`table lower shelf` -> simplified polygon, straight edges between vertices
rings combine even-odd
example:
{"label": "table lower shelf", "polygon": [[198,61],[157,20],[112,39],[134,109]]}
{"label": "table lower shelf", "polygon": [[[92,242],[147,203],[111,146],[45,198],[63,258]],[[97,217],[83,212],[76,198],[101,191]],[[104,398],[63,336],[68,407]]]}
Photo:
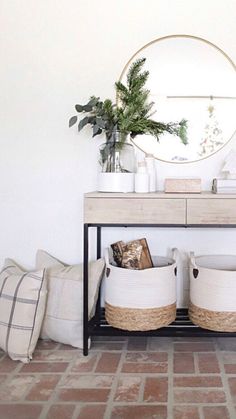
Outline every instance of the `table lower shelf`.
{"label": "table lower shelf", "polygon": [[236,337],[236,332],[216,332],[201,328],[193,324],[190,320],[188,316],[188,309],[180,308],[182,309],[177,309],[177,313],[176,320],[168,326],[159,329],[147,331],[130,331],[114,328],[107,323],[105,319],[105,312],[104,308],[101,308],[100,313],[100,318],[98,319],[94,318],[90,320],[89,325],[89,335],[92,336],[150,336],[169,337],[173,336],[182,337],[186,336],[191,337]]}

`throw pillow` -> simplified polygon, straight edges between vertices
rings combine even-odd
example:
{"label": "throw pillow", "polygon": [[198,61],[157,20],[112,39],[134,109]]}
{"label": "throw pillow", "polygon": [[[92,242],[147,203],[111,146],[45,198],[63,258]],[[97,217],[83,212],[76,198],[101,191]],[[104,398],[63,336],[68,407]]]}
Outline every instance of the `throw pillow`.
{"label": "throw pillow", "polygon": [[46,279],[44,270],[29,272],[24,272],[12,259],[6,259],[4,266],[0,274],[0,347],[14,360],[19,360],[25,363],[29,362],[32,356],[34,350],[39,336],[46,305]]}
{"label": "throw pillow", "polygon": [[[37,269],[46,268],[46,276],[48,283],[48,297],[44,320],[41,332],[41,338],[45,339],[48,338],[65,344],[69,344],[75,347],[83,348],[83,264],[69,266],[60,261],[42,250],[38,250],[36,257],[36,265]],[[105,264],[103,259],[99,259],[89,263],[89,297],[88,302],[90,319],[94,315],[98,294],[100,282],[102,278]]]}

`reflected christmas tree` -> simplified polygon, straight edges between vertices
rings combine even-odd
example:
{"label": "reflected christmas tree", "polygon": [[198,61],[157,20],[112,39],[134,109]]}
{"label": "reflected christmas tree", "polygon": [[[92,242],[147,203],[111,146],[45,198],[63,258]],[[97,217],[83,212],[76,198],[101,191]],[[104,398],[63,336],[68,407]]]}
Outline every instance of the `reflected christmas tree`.
{"label": "reflected christmas tree", "polygon": [[216,117],[215,113],[215,109],[213,105],[211,104],[208,108],[208,121],[204,129],[204,136],[200,144],[200,149],[198,153],[201,158],[202,156],[211,154],[217,150],[220,146],[224,144],[223,136],[222,135],[222,131],[219,126],[219,123]]}

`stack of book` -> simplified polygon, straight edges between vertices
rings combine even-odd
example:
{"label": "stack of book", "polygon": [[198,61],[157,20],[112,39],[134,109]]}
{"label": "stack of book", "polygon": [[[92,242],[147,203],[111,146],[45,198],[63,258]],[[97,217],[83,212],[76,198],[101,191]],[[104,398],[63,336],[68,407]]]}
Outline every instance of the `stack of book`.
{"label": "stack of book", "polygon": [[213,178],[212,190],[214,193],[231,194],[236,194],[236,179],[219,179],[215,178],[214,180]]}

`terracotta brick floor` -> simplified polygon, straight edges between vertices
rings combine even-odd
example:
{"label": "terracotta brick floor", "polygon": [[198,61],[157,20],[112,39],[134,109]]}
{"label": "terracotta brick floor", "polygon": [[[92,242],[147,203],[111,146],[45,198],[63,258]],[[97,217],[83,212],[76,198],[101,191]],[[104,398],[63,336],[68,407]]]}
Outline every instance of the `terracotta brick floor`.
{"label": "terracotta brick floor", "polygon": [[88,357],[83,357],[80,350],[50,341],[39,341],[32,362],[28,364],[11,361],[4,353],[0,351],[0,419],[112,419],[150,419],[236,419],[236,338],[187,338],[117,338],[97,338],[93,341]]}

